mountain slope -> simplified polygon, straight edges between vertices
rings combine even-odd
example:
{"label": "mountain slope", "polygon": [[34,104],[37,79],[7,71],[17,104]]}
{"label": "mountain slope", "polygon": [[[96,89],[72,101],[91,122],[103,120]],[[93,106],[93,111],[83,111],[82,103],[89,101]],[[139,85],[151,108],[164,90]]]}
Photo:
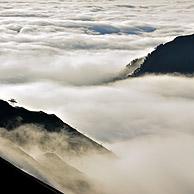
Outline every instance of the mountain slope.
{"label": "mountain slope", "polygon": [[[82,172],[81,172],[71,165],[71,164],[68,160],[67,162],[54,153],[43,153],[33,156],[33,154],[28,153],[20,147],[15,144],[11,141],[5,138],[2,138],[0,134],[0,157],[9,162],[13,165],[20,169],[21,169],[41,181],[57,189],[66,194],[72,193],[80,194],[91,193],[96,194],[96,192],[92,186],[92,180],[88,177]],[[17,175],[18,177],[18,182],[21,177]],[[6,167],[4,170],[6,171]],[[0,179],[1,180],[1,175]],[[0,183],[1,186],[1,181]]]}
{"label": "mountain slope", "polygon": [[147,74],[161,74],[174,73],[181,74],[190,75],[194,73],[194,33],[193,35],[181,36],[180,36],[176,38],[172,41],[165,44],[162,44],[157,47],[154,51],[147,56],[141,66],[135,70],[131,77],[135,77],[140,76]]}
{"label": "mountain slope", "polygon": [[60,185],[61,190],[67,189],[73,192],[73,193],[80,194],[90,193],[94,194],[98,193],[92,188],[92,182],[89,177],[88,177],[82,172],[81,172],[74,167],[71,166],[54,153],[47,153],[45,154],[40,156],[36,158],[38,162],[45,166],[44,167],[45,171],[49,172],[49,176],[53,178],[53,181],[57,183],[56,187],[57,189],[57,185]]}
{"label": "mountain slope", "polygon": [[49,133],[62,131],[65,132],[65,133],[68,138],[68,146],[69,150],[76,150],[77,153],[81,152],[83,153],[89,151],[97,151],[97,152],[110,154],[111,152],[102,146],[86,136],[85,136],[72,127],[65,123],[55,115],[51,114],[47,114],[41,111],[39,112],[34,111],[30,111],[24,108],[20,107],[14,107],[12,106],[8,103],[6,101],[0,100],[0,128],[4,128],[8,130],[13,130],[20,126],[28,124],[32,124],[37,126],[49,132]]}
{"label": "mountain slope", "polygon": [[16,193],[25,194],[29,193],[40,194],[62,194],[62,193],[53,188],[37,179],[34,177],[26,173],[13,165],[7,161],[0,157],[0,183],[1,191],[3,191],[5,193]]}

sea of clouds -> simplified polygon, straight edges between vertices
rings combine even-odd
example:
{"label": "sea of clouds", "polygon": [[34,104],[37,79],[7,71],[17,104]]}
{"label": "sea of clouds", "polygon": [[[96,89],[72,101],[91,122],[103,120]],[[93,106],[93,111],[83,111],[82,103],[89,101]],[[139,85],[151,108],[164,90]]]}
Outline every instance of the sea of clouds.
{"label": "sea of clouds", "polygon": [[[103,185],[103,190],[106,194],[153,193],[181,194],[185,193],[189,194],[194,192],[193,182],[194,156],[193,144],[194,124],[193,116],[194,112],[194,79],[181,76],[149,76],[112,82],[123,70],[128,63],[135,58],[144,56],[159,44],[171,40],[176,36],[193,33],[194,29],[193,17],[194,9],[194,4],[192,0],[182,1],[174,0],[170,1],[166,0],[159,1],[155,0],[136,1],[128,0],[103,0],[99,1],[87,0],[69,0],[65,1],[57,0],[9,0],[0,2],[0,98],[6,100],[14,98],[18,101],[18,105],[34,110],[42,110],[50,113],[54,113],[70,125],[106,146],[119,156],[120,160],[116,162],[108,161],[103,158],[85,158],[81,164],[75,162],[75,166]],[[94,164],[91,160],[99,161]],[[37,156],[29,152],[33,156]]]}

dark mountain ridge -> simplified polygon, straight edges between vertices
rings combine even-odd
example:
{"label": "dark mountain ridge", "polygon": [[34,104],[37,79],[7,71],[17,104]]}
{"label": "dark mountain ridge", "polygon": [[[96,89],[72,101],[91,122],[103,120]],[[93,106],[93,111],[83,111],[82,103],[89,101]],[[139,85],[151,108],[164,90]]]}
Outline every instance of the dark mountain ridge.
{"label": "dark mountain ridge", "polygon": [[46,129],[47,131],[54,132],[60,131],[61,128],[67,128],[67,130],[75,132],[73,131],[69,125],[66,124],[55,115],[53,114],[47,114],[41,111],[38,112],[34,111],[28,111],[27,109],[20,107],[12,107],[8,102],[1,100],[0,101],[0,126],[5,128],[9,130],[11,130],[23,124],[36,124]]}
{"label": "dark mountain ridge", "polygon": [[81,133],[67,124],[65,123],[55,115],[53,114],[48,114],[41,111],[37,112],[28,110],[22,107],[15,107],[11,106],[8,102],[1,100],[0,101],[0,128],[4,128],[8,130],[13,130],[20,126],[28,124],[32,124],[42,128],[42,129],[47,131],[51,133],[54,132],[61,132],[59,131],[65,132],[65,133],[68,137],[69,149],[75,150],[78,152],[85,152],[93,150],[101,153],[105,153],[110,154],[111,152],[102,146],[86,136]]}
{"label": "dark mountain ridge", "polygon": [[144,61],[130,76],[131,77],[136,77],[141,76],[147,74],[183,74],[189,76],[193,74],[194,72],[194,34],[191,35],[181,36],[180,36],[171,41],[164,44],[159,45],[154,51],[147,55],[147,56]]}

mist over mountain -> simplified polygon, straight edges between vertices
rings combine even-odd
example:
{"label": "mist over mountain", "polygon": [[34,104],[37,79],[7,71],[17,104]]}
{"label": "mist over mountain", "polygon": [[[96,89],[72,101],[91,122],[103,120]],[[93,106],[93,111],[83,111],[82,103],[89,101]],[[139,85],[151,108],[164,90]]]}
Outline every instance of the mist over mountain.
{"label": "mist over mountain", "polygon": [[[13,130],[23,125],[30,124],[35,125],[49,132],[64,132],[67,137],[68,149],[71,150],[69,151],[74,150],[78,153],[82,153],[93,150],[95,152],[108,153],[106,154],[111,153],[106,148],[87,137],[82,134],[72,127],[65,123],[55,115],[53,114],[47,114],[41,111],[37,112],[33,111],[30,111],[24,108],[20,107],[14,107],[12,106],[8,103],[6,101],[0,100],[0,128],[4,128],[8,130]],[[64,146],[64,152],[66,148]]]}
{"label": "mist over mountain", "polygon": [[[12,184],[15,189],[15,192],[25,193],[30,190],[37,193],[61,193],[54,188],[56,188],[65,193],[70,193],[83,194],[88,193],[99,194],[94,185],[93,180],[84,173],[72,166],[70,158],[86,156],[93,154],[102,155],[113,158],[114,154],[104,147],[79,132],[75,129],[65,123],[55,115],[45,113],[41,111],[30,111],[21,107],[13,107],[7,101],[0,100],[0,160],[1,176],[4,185]],[[13,188],[9,188],[6,192],[11,192]],[[17,181],[14,181],[15,177],[18,177]],[[25,186],[20,185],[25,183]]]}

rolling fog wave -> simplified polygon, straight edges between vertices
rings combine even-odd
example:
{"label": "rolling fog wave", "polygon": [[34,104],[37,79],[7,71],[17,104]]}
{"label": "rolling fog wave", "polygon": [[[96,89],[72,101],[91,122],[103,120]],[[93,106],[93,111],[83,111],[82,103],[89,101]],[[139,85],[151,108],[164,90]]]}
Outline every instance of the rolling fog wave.
{"label": "rolling fog wave", "polygon": [[[68,191],[76,194],[80,192],[114,194],[120,193],[124,194],[135,193],[143,193],[147,194],[164,193],[174,194],[191,193],[194,191],[193,182],[193,168],[194,160],[193,151],[194,133],[192,120],[194,102],[193,101],[193,78],[188,78],[180,76],[150,76],[120,81],[106,86],[101,86],[68,88],[60,87],[63,91],[58,90],[54,95],[58,100],[49,105],[50,99],[54,99],[45,92],[41,94],[48,97],[48,104],[44,97],[44,106],[50,109],[58,107],[60,111],[68,110],[69,115],[71,110],[78,125],[86,128],[87,134],[91,134],[95,138],[102,141],[104,145],[113,151],[118,157],[118,159],[111,159],[104,156],[91,154],[76,157],[65,149],[67,142],[65,134],[55,133],[51,134],[33,126],[24,126],[13,131],[8,132],[2,129],[0,134],[3,139],[9,141],[27,154],[20,157],[12,157],[18,155],[17,150],[13,150],[11,160],[17,159],[18,164],[22,163],[26,170],[59,189],[63,191]],[[69,165],[76,169],[75,176],[69,178],[65,176],[62,182],[60,181],[63,176],[64,169],[69,169]],[[50,171],[47,169],[52,169],[52,161],[58,161],[59,165],[57,171]],[[79,190],[83,187],[79,183],[80,180],[86,182],[90,190]],[[25,157],[30,157],[37,161],[33,163],[26,162]],[[33,90],[40,94],[42,89],[34,87]],[[36,164],[36,162],[46,166],[51,168],[45,169]],[[62,105],[60,99],[66,97],[66,104]],[[20,94],[20,88],[14,87],[14,92]],[[69,180],[75,182],[75,185],[69,185]],[[34,100],[34,105],[41,102]],[[54,155],[45,155],[48,153],[53,153]],[[82,111],[77,112],[80,106]],[[77,175],[78,170],[82,175]],[[92,123],[99,123],[97,126]],[[6,148],[3,153],[7,153]]]}

